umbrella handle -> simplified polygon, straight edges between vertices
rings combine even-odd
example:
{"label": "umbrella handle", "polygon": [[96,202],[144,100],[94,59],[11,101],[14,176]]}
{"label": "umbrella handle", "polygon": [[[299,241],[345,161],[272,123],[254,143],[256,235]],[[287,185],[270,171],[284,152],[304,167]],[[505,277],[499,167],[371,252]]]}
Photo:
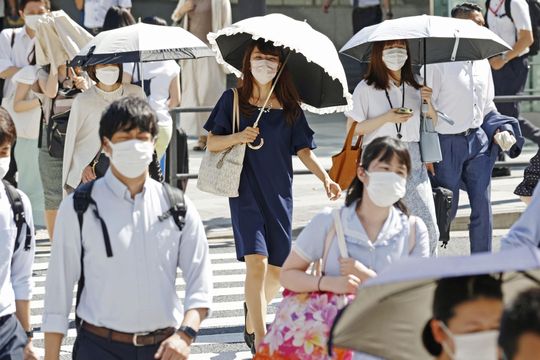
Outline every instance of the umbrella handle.
{"label": "umbrella handle", "polygon": [[260,140],[260,144],[258,145],[252,145],[252,143],[248,143],[247,146],[252,149],[255,150],[259,150],[264,144],[264,140],[262,137]]}

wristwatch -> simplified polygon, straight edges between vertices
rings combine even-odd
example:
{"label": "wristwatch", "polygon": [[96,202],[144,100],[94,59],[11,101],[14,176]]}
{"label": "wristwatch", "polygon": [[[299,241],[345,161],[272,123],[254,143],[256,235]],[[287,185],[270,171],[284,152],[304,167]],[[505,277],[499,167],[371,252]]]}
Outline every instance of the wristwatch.
{"label": "wristwatch", "polygon": [[192,328],[188,326],[180,326],[178,329],[179,332],[182,332],[188,336],[194,342],[198,334],[198,332]]}
{"label": "wristwatch", "polygon": [[507,52],[505,52],[501,54],[501,57],[504,62],[505,63],[506,63],[510,60],[507,57]]}
{"label": "wristwatch", "polygon": [[29,339],[34,337],[34,334],[33,329],[29,331],[25,331],[27,338],[29,338]]}

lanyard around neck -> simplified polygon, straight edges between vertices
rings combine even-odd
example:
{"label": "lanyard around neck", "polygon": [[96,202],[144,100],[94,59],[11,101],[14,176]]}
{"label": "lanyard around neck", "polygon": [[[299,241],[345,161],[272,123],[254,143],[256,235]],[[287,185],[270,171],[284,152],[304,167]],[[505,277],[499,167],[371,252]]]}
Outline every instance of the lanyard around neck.
{"label": "lanyard around neck", "polygon": [[507,0],[501,0],[498,6],[494,9],[493,9],[490,5],[489,10],[494,14],[492,15],[499,16],[497,15],[502,6],[505,2]]}
{"label": "lanyard around neck", "polygon": [[[399,124],[395,124],[398,139],[400,139],[404,136],[401,135],[402,124],[400,122]],[[402,102],[401,107],[404,107],[405,97],[405,82],[403,82],[402,85]],[[391,109],[393,109],[394,108],[391,101],[389,94],[387,89],[385,89],[385,94]]]}

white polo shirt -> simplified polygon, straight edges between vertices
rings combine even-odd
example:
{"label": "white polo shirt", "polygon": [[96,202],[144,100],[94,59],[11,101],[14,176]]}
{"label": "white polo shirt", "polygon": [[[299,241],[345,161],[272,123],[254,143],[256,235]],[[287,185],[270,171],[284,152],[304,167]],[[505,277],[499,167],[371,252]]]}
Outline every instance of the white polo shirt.
{"label": "white polo shirt", "polygon": [[[28,35],[24,26],[20,28],[3,30],[0,34],[0,73],[13,66],[21,68],[29,64],[28,58],[33,46],[33,40]],[[4,86],[4,96],[7,97],[11,95],[15,88],[13,83],[10,81],[5,81]],[[13,45],[11,47],[12,37],[14,33]]]}
{"label": "white polo shirt", "polygon": [[16,226],[13,217],[12,209],[7,196],[4,184],[0,180],[0,239],[2,243],[0,250],[0,317],[15,313],[16,309],[15,300],[30,300],[32,287],[32,267],[34,259],[35,247],[35,241],[31,205],[27,196],[19,190],[24,207],[26,219],[31,229],[32,238],[31,242],[31,246],[29,250],[25,250],[24,245],[26,233],[26,229],[22,229],[19,248],[14,252],[16,230]]}
{"label": "white polo shirt", "polygon": [[470,128],[477,128],[482,125],[484,117],[491,111],[497,110],[493,101],[494,95],[494,88],[490,65],[488,60],[472,61],[435,64],[427,65],[427,86],[431,87],[433,91],[432,99],[435,109],[444,113],[456,123],[451,125],[441,119],[437,122],[436,130],[441,134],[455,134],[463,132]]}
{"label": "white polo shirt", "polygon": [[117,6],[127,8],[131,8],[132,4],[131,0],[85,0],[84,7],[84,26],[89,29],[100,28],[102,27],[105,19],[106,14],[110,7]]}
{"label": "white polo shirt", "polygon": [[[529,7],[526,0],[492,0],[489,9],[487,9],[487,22],[489,29],[498,35],[512,47],[515,45],[519,31],[524,30],[532,31],[531,21],[529,11]],[[504,1],[511,1],[510,8],[513,22],[506,14]],[[521,56],[526,54],[530,51],[528,47],[519,55]]]}
{"label": "white polo shirt", "polygon": [[[384,90],[378,90],[372,85],[368,85],[364,79],[356,87],[353,94],[353,109],[344,113],[345,115],[359,122],[378,117],[389,111],[391,108]],[[403,123],[401,129],[402,141],[409,142],[418,142],[420,134],[420,122],[421,100],[420,90],[405,84],[405,100],[403,106],[409,108],[413,109],[413,115],[407,122]],[[397,129],[394,123],[387,123],[374,131],[364,136],[363,145],[366,146],[376,138],[386,136],[397,137]],[[393,108],[398,108],[402,106],[402,87],[397,87],[391,82],[388,92]]]}

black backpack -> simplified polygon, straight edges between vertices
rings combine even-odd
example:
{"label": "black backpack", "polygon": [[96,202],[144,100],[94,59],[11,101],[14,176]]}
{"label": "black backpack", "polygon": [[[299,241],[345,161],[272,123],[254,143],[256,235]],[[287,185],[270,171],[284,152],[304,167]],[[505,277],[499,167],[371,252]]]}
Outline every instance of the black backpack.
{"label": "black backpack", "polygon": [[[529,15],[531,20],[532,28],[532,32],[534,41],[529,47],[529,51],[528,55],[532,56],[538,54],[540,47],[540,43],[539,39],[540,33],[540,2],[537,0],[526,0],[529,8]],[[512,22],[514,22],[513,18],[511,14],[511,0],[505,0],[505,15],[509,17]],[[486,0],[486,22],[487,20],[487,12],[489,12],[490,2],[492,0]]]}
{"label": "black backpack", "polygon": [[[80,277],[78,283],[76,298],[76,304],[75,308],[77,309],[85,282],[83,262],[84,254],[84,248],[82,245],[82,234],[84,214],[92,204],[93,206],[93,212],[100,222],[104,239],[107,257],[112,257],[113,255],[110,239],[106,225],[99,213],[96,201],[91,196],[92,191],[95,181],[91,181],[80,186],[75,190],[73,197],[74,209],[77,215],[79,224],[81,244],[81,253],[80,262],[81,268]],[[164,221],[171,216],[181,232],[185,224],[185,218],[187,210],[184,199],[184,195],[183,191],[177,188],[173,187],[166,183],[162,183],[167,198],[171,207],[165,213],[158,217],[159,221]],[[81,323],[80,318],[76,315],[75,321],[77,330],[79,330]]]}
{"label": "black backpack", "polygon": [[17,189],[6,180],[2,180],[5,187],[7,196],[13,213],[13,218],[17,228],[14,250],[15,251],[20,247],[21,241],[21,236],[24,226],[26,230],[24,246],[24,250],[29,251],[31,247],[31,243],[32,237],[31,229],[26,220],[24,205],[21,197]]}

